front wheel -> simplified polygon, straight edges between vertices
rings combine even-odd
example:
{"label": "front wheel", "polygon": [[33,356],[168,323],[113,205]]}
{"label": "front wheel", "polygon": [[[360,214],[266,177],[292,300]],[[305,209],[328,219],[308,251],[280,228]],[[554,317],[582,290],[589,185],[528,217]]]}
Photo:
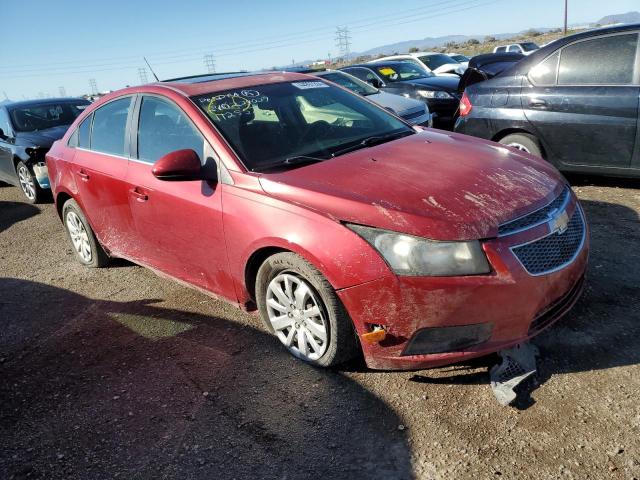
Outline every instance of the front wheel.
{"label": "front wheel", "polygon": [[65,202],[63,209],[63,221],[70,240],[74,250],[75,255],[79,262],[86,266],[97,268],[106,266],[109,261],[109,257],[99,243],[87,220],[79,206],[75,200],[70,199]]}
{"label": "front wheel", "polygon": [[45,191],[40,186],[28,166],[23,161],[19,161],[16,166],[16,173],[18,177],[20,187],[24,195],[29,203],[34,204],[42,202],[45,196]]}
{"label": "front wheel", "polygon": [[262,264],[258,272],[256,282],[256,297],[262,319],[267,327],[293,355],[302,360],[315,365],[326,367],[338,365],[354,357],[357,352],[357,342],[350,318],[332,287],[320,272],[298,255],[287,252],[271,256]]}

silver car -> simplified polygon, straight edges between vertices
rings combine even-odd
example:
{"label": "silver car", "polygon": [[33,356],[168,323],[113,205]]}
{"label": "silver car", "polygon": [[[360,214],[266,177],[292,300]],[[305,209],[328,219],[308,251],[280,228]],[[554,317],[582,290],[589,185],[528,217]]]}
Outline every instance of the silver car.
{"label": "silver car", "polygon": [[372,86],[347,73],[334,70],[323,70],[312,74],[337,84],[365,97],[401,117],[408,123],[412,125],[418,125],[431,127],[433,123],[432,116],[427,105],[423,102],[398,95],[383,92]]}

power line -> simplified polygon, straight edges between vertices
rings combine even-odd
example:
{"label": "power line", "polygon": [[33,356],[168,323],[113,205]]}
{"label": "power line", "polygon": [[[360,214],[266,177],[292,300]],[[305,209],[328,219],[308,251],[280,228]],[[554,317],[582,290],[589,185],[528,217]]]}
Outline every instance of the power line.
{"label": "power line", "polygon": [[97,95],[98,93],[98,89],[96,80],[94,78],[90,78],[92,79],[89,79],[89,83],[92,94],[93,95]]}
{"label": "power line", "polygon": [[[246,49],[252,46],[260,47],[259,50],[267,45],[288,42],[285,46],[295,45],[301,43],[294,40],[298,38],[308,38],[309,33],[323,31],[327,33],[334,30],[334,27],[319,27],[301,32],[291,33],[248,41],[221,43],[216,46],[216,52],[231,52],[240,49]],[[434,7],[444,5],[448,8],[455,7],[470,3],[468,0],[457,5],[455,1],[440,1],[412,9],[405,10],[401,13],[389,14],[363,18],[349,22],[353,29],[357,30],[379,23],[391,22],[406,18],[413,18],[417,20],[420,18],[417,13],[408,14],[412,12],[418,12],[427,10],[427,19],[434,11]],[[11,69],[14,74],[18,69],[26,67],[39,67],[38,71],[43,71],[42,67],[49,65],[59,66],[63,64],[72,64],[69,68],[99,66],[122,65],[123,61],[132,61],[140,56],[130,56],[103,58],[101,62],[109,60],[120,60],[118,64],[75,60],[71,61],[59,61],[48,63],[44,63],[0,66],[0,72],[4,69]],[[203,49],[183,49],[152,54],[155,58],[165,58],[188,57],[196,58],[210,48],[203,47]],[[174,54],[177,52],[189,52],[189,54]],[[232,45],[228,48],[219,48],[226,45]],[[358,26],[361,22],[366,24]],[[368,23],[374,20],[378,22]],[[278,39],[269,41],[271,39]]]}
{"label": "power line", "polygon": [[146,68],[142,67],[139,67],[138,69],[138,73],[140,80],[141,84],[145,84],[149,83],[148,81]]}
{"label": "power line", "polygon": [[215,73],[215,59],[213,54],[208,54],[204,55],[204,63],[207,68],[208,73]]}
{"label": "power line", "polygon": [[344,59],[348,59],[350,53],[351,37],[349,33],[349,28],[346,26],[342,27],[337,27],[336,30],[336,38],[335,36],[336,45],[338,48]]}

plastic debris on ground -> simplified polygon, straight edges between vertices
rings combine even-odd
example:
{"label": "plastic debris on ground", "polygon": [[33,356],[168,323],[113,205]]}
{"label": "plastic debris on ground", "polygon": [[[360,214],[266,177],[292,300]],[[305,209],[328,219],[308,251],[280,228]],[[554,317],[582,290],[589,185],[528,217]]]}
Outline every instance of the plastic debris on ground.
{"label": "plastic debris on ground", "polygon": [[490,369],[490,384],[493,392],[497,400],[501,405],[506,406],[510,405],[516,400],[518,395],[515,389],[519,385],[526,379],[535,374],[537,369],[536,362],[536,358],[539,354],[539,350],[535,345],[528,343],[523,343],[511,348],[497,352],[503,361]]}

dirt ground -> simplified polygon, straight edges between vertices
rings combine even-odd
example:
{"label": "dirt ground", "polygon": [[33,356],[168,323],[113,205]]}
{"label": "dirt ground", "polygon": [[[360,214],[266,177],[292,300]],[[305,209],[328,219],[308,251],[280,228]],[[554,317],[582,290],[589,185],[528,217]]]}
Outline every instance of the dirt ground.
{"label": "dirt ground", "polygon": [[23,203],[18,188],[0,186],[0,479],[137,479],[300,478],[473,479],[640,478],[640,182],[572,177],[592,228],[592,252],[585,295],[567,317],[534,340],[541,350],[537,387],[518,408],[500,407],[489,388],[487,368],[497,362],[494,356],[468,364],[417,372],[369,372],[358,362],[336,371],[314,369],[290,357],[262,327],[259,319],[130,263],[120,262],[107,269],[89,270],[76,263],[52,204],[33,207]]}

